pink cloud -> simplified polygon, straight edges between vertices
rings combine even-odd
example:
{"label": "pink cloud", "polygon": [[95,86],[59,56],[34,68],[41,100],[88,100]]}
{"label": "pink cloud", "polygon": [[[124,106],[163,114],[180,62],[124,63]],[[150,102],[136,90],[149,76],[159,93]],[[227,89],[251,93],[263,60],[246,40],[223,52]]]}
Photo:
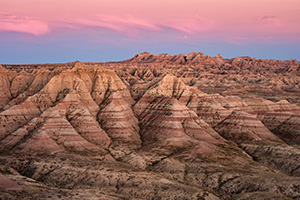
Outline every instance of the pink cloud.
{"label": "pink cloud", "polygon": [[92,27],[108,29],[117,32],[127,35],[131,36],[135,36],[146,30],[155,31],[159,31],[160,29],[158,26],[153,23],[149,21],[138,18],[134,18],[134,17],[128,15],[124,16],[99,15],[98,15],[93,19],[70,19],[65,21],[71,24],[69,28],[73,27],[74,28],[81,28]]}
{"label": "pink cloud", "polygon": [[159,29],[154,23],[149,20],[148,21],[143,19],[134,17],[129,15],[123,16],[102,15],[97,15],[98,19],[105,22],[116,25],[123,25],[132,26],[145,29],[155,30],[159,30]]}
{"label": "pink cloud", "polygon": [[10,14],[4,13],[0,13],[0,31],[5,32],[17,32],[31,34],[37,36],[45,34],[49,32],[49,28],[47,24],[41,21],[24,16],[18,16]]}
{"label": "pink cloud", "polygon": [[279,27],[281,24],[281,22],[277,17],[269,15],[267,15],[265,16],[259,17],[260,22],[263,26],[264,25],[272,27]]}
{"label": "pink cloud", "polygon": [[215,22],[212,20],[205,20],[198,17],[194,17],[196,18],[179,19],[168,21],[162,22],[162,24],[161,25],[166,27],[174,29],[180,31],[184,33],[190,34],[194,34],[208,30],[212,29],[214,26]]}
{"label": "pink cloud", "polygon": [[136,36],[146,31],[163,32],[167,28],[175,30],[182,32],[186,34],[193,34],[208,30],[214,27],[214,20],[204,20],[198,17],[191,18],[187,18],[172,20],[167,20],[169,19],[159,21],[155,20],[149,20],[135,17],[128,15],[123,16],[107,15],[96,15],[96,17],[92,19],[69,19],[65,21],[69,24],[67,27],[72,28],[81,28],[92,27],[108,29],[117,32],[127,35],[132,36]]}
{"label": "pink cloud", "polygon": [[222,25],[218,26],[219,28],[220,38],[222,38],[227,42],[235,44],[239,44],[260,43],[265,43],[278,42],[281,38],[285,38],[289,40],[300,40],[295,37],[298,31],[297,27],[291,26],[288,21],[284,21],[283,19],[273,15],[260,15],[262,16],[257,16],[242,23],[236,24],[238,23],[232,24],[226,24],[226,26]]}

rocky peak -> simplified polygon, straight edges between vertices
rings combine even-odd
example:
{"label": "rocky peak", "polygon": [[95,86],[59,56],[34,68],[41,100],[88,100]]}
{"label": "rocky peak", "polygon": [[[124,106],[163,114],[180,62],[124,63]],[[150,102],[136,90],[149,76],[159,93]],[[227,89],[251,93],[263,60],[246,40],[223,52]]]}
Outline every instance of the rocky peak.
{"label": "rocky peak", "polygon": [[83,63],[79,61],[75,61],[74,66],[74,68],[79,67],[81,67],[85,65]]}
{"label": "rocky peak", "polygon": [[142,62],[148,61],[152,56],[153,58],[153,54],[152,54],[148,52],[144,52],[136,55],[131,59],[129,60],[133,61]]}
{"label": "rocky peak", "polygon": [[136,55],[131,59],[124,62],[134,62],[132,63],[138,62],[155,63],[159,63],[178,64],[193,64],[198,63],[202,60],[204,59],[203,56],[204,54],[200,52],[198,53],[193,52],[186,55],[187,54],[171,55],[162,53],[164,54],[153,55],[152,53],[144,52]]}
{"label": "rocky peak", "polygon": [[1,73],[9,71],[0,64],[0,71]]}
{"label": "rocky peak", "polygon": [[89,71],[95,71],[100,68],[101,67],[99,67],[95,65],[86,65],[83,63],[79,61],[76,61],[74,64],[73,69],[72,67],[71,71],[82,71],[80,70]]}
{"label": "rocky peak", "polygon": [[216,55],[215,58],[218,58],[223,59],[223,58],[220,54],[220,53]]}
{"label": "rocky peak", "polygon": [[281,140],[277,137],[267,129],[261,121],[255,116],[240,110],[234,110],[231,115],[221,122],[216,126],[214,128],[220,135],[229,140],[238,141],[256,140],[267,139],[271,140],[280,141]]}

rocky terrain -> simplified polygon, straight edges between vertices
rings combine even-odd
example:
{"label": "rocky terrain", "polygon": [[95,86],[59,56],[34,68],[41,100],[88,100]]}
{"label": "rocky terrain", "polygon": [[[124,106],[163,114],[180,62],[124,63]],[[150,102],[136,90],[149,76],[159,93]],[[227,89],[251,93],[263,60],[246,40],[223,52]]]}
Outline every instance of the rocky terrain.
{"label": "rocky terrain", "polygon": [[295,60],[283,61],[258,59],[247,57],[225,59],[220,56],[210,57],[200,53],[191,53],[187,55],[155,55],[145,52],[121,62],[95,63],[80,63],[29,65],[0,65],[0,199],[204,199],[208,200],[223,199],[300,199],[300,64]]}

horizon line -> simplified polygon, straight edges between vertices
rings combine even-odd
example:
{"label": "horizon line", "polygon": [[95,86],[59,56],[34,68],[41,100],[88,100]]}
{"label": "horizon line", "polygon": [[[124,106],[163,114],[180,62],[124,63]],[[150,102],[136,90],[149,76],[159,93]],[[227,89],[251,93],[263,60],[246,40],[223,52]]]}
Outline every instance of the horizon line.
{"label": "horizon line", "polygon": [[162,54],[169,55],[188,55],[192,53],[200,53],[210,57],[215,57],[219,55],[220,56],[224,59],[228,60],[238,58],[246,57],[262,60],[270,60],[283,61],[296,60],[299,64],[300,62],[300,60],[294,59],[296,58],[284,59],[266,58],[250,57],[252,56],[247,55],[243,55],[235,57],[227,58],[222,56],[221,53],[216,54],[218,55],[212,56],[211,56],[202,52],[193,52],[195,51],[186,54],[186,53],[173,54],[165,53],[154,54],[150,52],[146,51],[145,51],[138,53],[129,58],[121,60],[116,60],[98,61],[82,61],[78,60],[62,62],[53,62],[29,63],[0,63],[0,65],[45,65],[49,64],[53,65],[66,64],[72,64],[78,61],[87,64],[92,63],[90,64],[112,63],[116,63],[121,62],[132,59],[133,58],[137,55],[143,54],[144,53],[148,53],[154,55],[164,55]]}

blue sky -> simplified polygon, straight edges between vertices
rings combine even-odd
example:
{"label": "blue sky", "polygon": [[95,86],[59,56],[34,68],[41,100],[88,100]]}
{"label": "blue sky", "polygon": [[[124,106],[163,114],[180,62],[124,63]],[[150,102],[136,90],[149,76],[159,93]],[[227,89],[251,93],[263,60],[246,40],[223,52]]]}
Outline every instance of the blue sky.
{"label": "blue sky", "polygon": [[52,0],[29,0],[25,1],[11,0],[0,0],[0,64],[9,64],[54,63],[64,63],[79,60],[85,62],[94,62],[117,61],[128,59],[136,54],[146,51],[156,54],[162,53],[177,54],[195,52],[202,52],[207,55],[214,56],[219,53],[225,58],[231,58],[241,56],[247,56],[259,58],[287,60],[292,58],[300,61],[300,0],[294,0],[210,0],[167,0],[163,1],[157,0],[150,1],[130,0],[126,1],[116,0],[107,1],[89,0],[68,0],[64,1]]}

